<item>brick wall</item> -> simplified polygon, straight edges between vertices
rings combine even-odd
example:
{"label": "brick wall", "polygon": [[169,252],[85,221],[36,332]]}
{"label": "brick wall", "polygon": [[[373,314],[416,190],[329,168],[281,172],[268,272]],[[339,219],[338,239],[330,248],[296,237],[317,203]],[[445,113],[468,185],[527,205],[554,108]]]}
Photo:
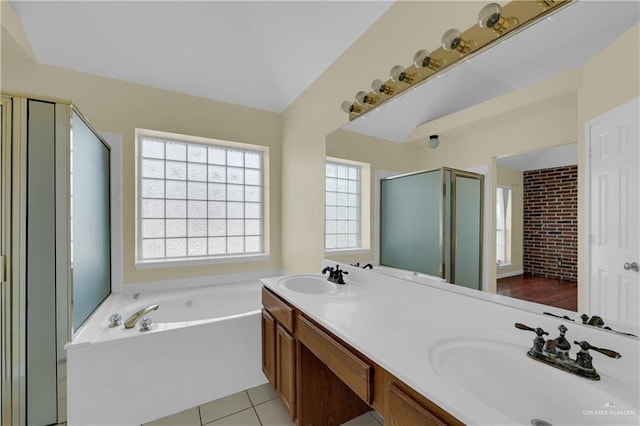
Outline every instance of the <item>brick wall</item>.
{"label": "brick wall", "polygon": [[523,264],[524,274],[577,282],[577,237],[578,233],[577,212],[577,165],[564,167],[527,171],[523,172],[524,199]]}

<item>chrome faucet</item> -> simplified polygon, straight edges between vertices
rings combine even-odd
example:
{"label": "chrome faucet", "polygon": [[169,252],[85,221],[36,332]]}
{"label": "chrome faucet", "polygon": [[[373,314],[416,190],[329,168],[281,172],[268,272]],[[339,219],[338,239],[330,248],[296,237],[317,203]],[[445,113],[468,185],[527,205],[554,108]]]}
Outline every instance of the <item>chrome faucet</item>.
{"label": "chrome faucet", "polygon": [[574,341],[574,344],[579,345],[580,349],[576,356],[576,360],[569,358],[569,350],[571,346],[565,335],[567,328],[563,325],[559,326],[560,335],[555,339],[544,341],[543,335],[549,334],[540,328],[532,328],[520,323],[516,323],[515,327],[522,330],[532,331],[536,334],[533,345],[526,354],[529,357],[573,374],[593,380],[599,380],[600,376],[592,365],[592,358],[588,351],[593,350],[612,358],[618,359],[622,356],[613,350],[594,347],[585,341]]}
{"label": "chrome faucet", "polygon": [[130,316],[125,322],[125,328],[129,329],[134,328],[138,320],[140,319],[150,312],[159,308],[159,304],[154,304],[141,309]]}

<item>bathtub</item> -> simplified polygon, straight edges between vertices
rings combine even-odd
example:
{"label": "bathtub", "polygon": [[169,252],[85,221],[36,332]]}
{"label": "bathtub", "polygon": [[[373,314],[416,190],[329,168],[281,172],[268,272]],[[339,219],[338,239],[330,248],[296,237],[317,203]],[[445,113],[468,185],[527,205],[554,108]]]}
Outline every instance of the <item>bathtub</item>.
{"label": "bathtub", "polygon": [[[73,425],[137,425],[265,383],[266,379],[261,370],[260,282],[256,281],[216,285],[203,288],[164,292],[143,292],[136,299],[131,295],[112,295],[67,347],[68,359],[68,424]],[[108,317],[116,311],[125,319],[139,309],[157,303],[160,307],[146,315],[154,321],[150,331],[142,332],[138,328],[108,327]]]}

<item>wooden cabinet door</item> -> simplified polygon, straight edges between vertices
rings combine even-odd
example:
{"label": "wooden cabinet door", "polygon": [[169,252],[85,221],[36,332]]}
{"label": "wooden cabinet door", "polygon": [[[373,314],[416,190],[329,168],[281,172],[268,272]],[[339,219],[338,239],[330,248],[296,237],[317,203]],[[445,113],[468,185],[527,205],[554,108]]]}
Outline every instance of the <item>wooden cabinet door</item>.
{"label": "wooden cabinet door", "polygon": [[388,415],[385,419],[385,426],[409,426],[422,425],[444,426],[448,425],[437,417],[430,411],[394,384],[389,385],[388,400]]}
{"label": "wooden cabinet door", "polygon": [[276,389],[282,401],[287,409],[292,420],[295,420],[295,375],[296,367],[295,363],[296,349],[294,337],[290,334],[279,324],[277,324],[276,331]]}
{"label": "wooden cabinet door", "polygon": [[276,324],[273,317],[265,310],[262,310],[262,371],[273,386],[277,388],[276,377]]}

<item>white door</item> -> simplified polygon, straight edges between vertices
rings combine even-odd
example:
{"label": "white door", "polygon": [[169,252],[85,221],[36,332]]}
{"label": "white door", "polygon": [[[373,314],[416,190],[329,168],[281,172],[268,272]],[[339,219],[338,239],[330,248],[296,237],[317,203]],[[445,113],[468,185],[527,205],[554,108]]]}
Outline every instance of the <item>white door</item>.
{"label": "white door", "polygon": [[604,114],[588,124],[586,134],[590,149],[590,238],[589,315],[601,315],[607,321],[615,321],[623,324],[638,325],[640,321],[639,313],[640,297],[640,273],[637,266],[640,262],[639,240],[640,234],[638,201],[640,192],[639,166],[640,162],[639,136],[640,101],[636,98]]}

